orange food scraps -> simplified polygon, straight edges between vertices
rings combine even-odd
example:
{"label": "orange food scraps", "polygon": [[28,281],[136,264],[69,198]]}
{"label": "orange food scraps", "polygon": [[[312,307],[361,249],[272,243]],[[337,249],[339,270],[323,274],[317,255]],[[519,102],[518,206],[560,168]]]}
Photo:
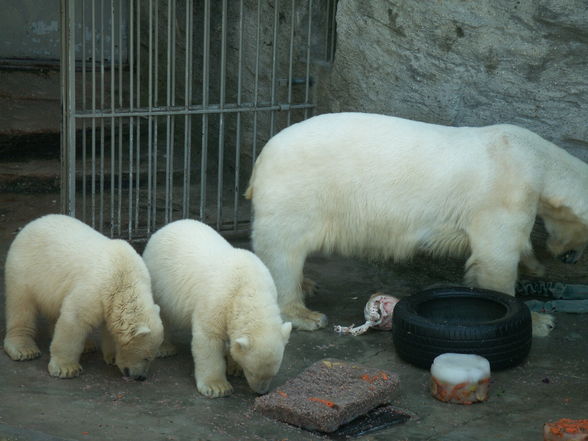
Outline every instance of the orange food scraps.
{"label": "orange food scraps", "polygon": [[553,423],[547,423],[550,432],[555,435],[571,434],[584,433],[588,433],[588,419],[576,420],[571,419],[567,418],[563,418]]}
{"label": "orange food scraps", "polygon": [[463,382],[454,386],[453,390],[456,391],[457,391],[463,388],[464,387],[470,383],[467,382]]}
{"label": "orange food scraps", "polygon": [[277,393],[281,396],[285,398],[289,396],[288,395],[286,392],[281,391],[277,391]]}
{"label": "orange food scraps", "polygon": [[331,401],[315,397],[312,397],[308,400],[311,401],[318,402],[324,404],[329,407],[331,408],[335,408],[337,407],[336,403],[335,403]]}
{"label": "orange food scraps", "polygon": [[369,374],[365,374],[361,376],[361,379],[370,383],[373,383],[379,379],[385,380],[389,380],[389,376],[385,373],[383,372],[379,372],[378,374],[371,376]]}

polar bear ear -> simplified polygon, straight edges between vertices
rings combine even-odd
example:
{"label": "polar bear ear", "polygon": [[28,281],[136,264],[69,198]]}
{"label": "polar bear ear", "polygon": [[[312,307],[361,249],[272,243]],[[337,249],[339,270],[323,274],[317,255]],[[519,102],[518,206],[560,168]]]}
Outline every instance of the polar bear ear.
{"label": "polar bear ear", "polygon": [[248,349],[250,345],[250,342],[248,337],[244,336],[245,337],[240,337],[236,339],[235,339],[234,343],[239,349],[244,350]]}
{"label": "polar bear ear", "polygon": [[139,325],[136,330],[134,334],[134,337],[145,335],[151,333],[151,329],[148,326],[144,325]]}
{"label": "polar bear ear", "polygon": [[289,339],[289,337],[291,333],[292,327],[292,326],[291,322],[287,322],[283,323],[281,329],[281,333],[285,344]]}

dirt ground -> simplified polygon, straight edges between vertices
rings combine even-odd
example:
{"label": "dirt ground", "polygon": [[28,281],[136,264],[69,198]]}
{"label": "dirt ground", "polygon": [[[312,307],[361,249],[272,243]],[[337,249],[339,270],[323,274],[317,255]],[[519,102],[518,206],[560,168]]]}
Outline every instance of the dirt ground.
{"label": "dirt ground", "polygon": [[[360,438],[364,440],[457,441],[486,440],[540,440],[544,422],[564,418],[588,418],[588,317],[584,314],[555,314],[557,325],[550,337],[534,340],[528,360],[518,367],[493,373],[489,401],[470,406],[445,404],[435,400],[428,391],[429,373],[401,361],[395,353],[389,332],[372,331],[359,337],[339,336],[333,332],[331,324],[363,323],[363,308],[370,294],[381,291],[398,296],[408,295],[431,284],[443,282],[458,283],[462,276],[463,261],[420,258],[403,264],[373,263],[351,259],[318,256],[309,259],[306,274],[320,284],[319,294],[308,301],[310,307],[326,313],[331,321],[328,328],[314,332],[294,332],[287,347],[283,365],[272,386],[278,386],[314,362],[327,357],[342,359],[398,372],[402,384],[392,403],[417,415],[406,423]],[[189,348],[189,334],[178,334],[181,352],[176,357],[155,361],[146,382],[125,382],[116,368],[105,365],[98,353],[83,355],[84,372],[79,378],[68,380],[55,379],[48,375],[48,339],[44,333],[39,340],[43,355],[37,360],[16,363],[0,352],[0,440],[139,440],[143,441],[186,440],[210,441],[223,440],[318,440],[327,438],[268,419],[253,411],[254,394],[242,378],[231,379],[236,392],[230,397],[211,400],[197,394],[192,374],[193,366]],[[59,195],[55,193],[35,194],[0,193],[0,266],[3,273],[7,249],[17,230],[33,218],[59,210]],[[549,259],[547,280],[588,284],[588,254],[577,265],[567,266]],[[0,341],[4,338],[3,283],[0,298]],[[247,247],[248,242],[237,242],[236,246]],[[545,250],[539,249],[538,255],[544,258]],[[540,239],[544,234],[539,230],[535,236]]]}

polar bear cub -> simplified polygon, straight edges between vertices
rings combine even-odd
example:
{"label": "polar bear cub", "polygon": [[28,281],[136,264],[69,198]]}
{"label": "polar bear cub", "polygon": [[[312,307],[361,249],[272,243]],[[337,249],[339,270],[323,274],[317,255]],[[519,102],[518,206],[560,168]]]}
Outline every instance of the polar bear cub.
{"label": "polar bear cub", "polygon": [[250,251],[234,248],[215,231],[206,225],[194,220],[180,220],[167,225],[155,233],[150,239],[143,254],[143,258],[151,274],[155,299],[160,306],[166,332],[160,355],[172,355],[175,351],[169,340],[169,325],[192,330],[192,352],[195,364],[195,377],[198,391],[208,397],[226,396],[232,392],[232,387],[226,377],[226,373],[235,374],[242,369],[249,385],[256,393],[266,393],[269,389],[271,380],[277,373],[281,365],[284,349],[291,331],[291,323],[283,323],[277,303],[277,291],[269,271],[259,259]]}
{"label": "polar bear cub", "polygon": [[102,327],[102,350],[105,361],[110,364],[115,363],[124,375],[143,381],[163,339],[163,329],[158,306],[153,303],[149,273],[141,258],[129,244],[121,240],[111,240],[74,218],[62,215],[47,215],[31,222],[20,231],[9,248],[5,267],[7,332],[4,342],[4,350],[14,360],[29,360],[39,356],[40,352],[34,340],[38,315],[45,316],[54,327],[50,350],[49,372],[53,377],[70,378],[79,375],[82,371],[79,361],[87,337],[94,328]]}

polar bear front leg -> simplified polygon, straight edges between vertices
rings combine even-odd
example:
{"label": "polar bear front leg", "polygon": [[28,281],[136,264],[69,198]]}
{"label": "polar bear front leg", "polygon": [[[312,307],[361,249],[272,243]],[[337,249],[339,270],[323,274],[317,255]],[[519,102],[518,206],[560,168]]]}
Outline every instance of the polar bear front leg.
{"label": "polar bear front leg", "polygon": [[62,312],[56,323],[54,334],[50,347],[51,356],[48,368],[50,375],[61,378],[72,378],[78,376],[82,372],[82,368],[79,363],[79,359],[84,349],[84,345],[87,337],[91,330],[91,327],[87,325],[75,314],[69,311],[65,308],[62,308]]}
{"label": "polar bear front leg", "polygon": [[545,274],[545,267],[537,259],[532,252],[530,253],[524,254],[521,256],[520,265],[522,270],[527,274],[531,276],[538,277],[543,277]]}
{"label": "polar bear front leg", "polygon": [[233,389],[226,377],[226,363],[224,354],[225,346],[225,342],[202,329],[197,325],[193,325],[192,348],[192,352],[195,364],[195,378],[198,391],[205,396],[212,398],[224,397],[230,395]]}
{"label": "polar bear front leg", "polygon": [[[97,346],[95,342],[90,338],[88,338],[85,342],[83,352],[83,354],[96,352],[95,351],[97,350]],[[49,334],[52,340],[54,334],[55,328],[55,322],[50,322],[48,326]]]}
{"label": "polar bear front leg", "polygon": [[242,369],[240,365],[233,359],[228,350],[227,351],[226,357],[227,369],[227,375],[231,376],[240,377],[244,376],[243,370]]}
{"label": "polar bear front leg", "polygon": [[164,332],[164,339],[161,345],[158,350],[157,354],[157,358],[164,358],[172,356],[177,354],[177,349],[175,345],[171,341],[171,335],[170,328],[171,330],[171,325],[167,319],[162,318],[163,322]]}
{"label": "polar bear front leg", "polygon": [[269,269],[272,275],[278,292],[278,301],[283,321],[289,321],[297,329],[310,331],[325,327],[327,323],[327,317],[323,314],[306,308],[304,301],[303,287],[304,283],[303,268],[307,253],[303,250],[299,250],[296,245],[288,246],[289,241],[275,240],[268,240],[269,235],[265,235],[258,230],[254,238],[253,245],[255,252]]}
{"label": "polar bear front leg", "polygon": [[114,340],[112,334],[104,327],[101,333],[101,350],[105,363],[110,366],[114,366],[116,363],[116,348]]}
{"label": "polar bear front leg", "polygon": [[176,355],[177,353],[177,349],[175,345],[165,337],[164,340],[158,350],[157,354],[157,358],[164,358]]}
{"label": "polar bear front leg", "polygon": [[[470,236],[470,245],[473,252],[466,263],[466,271],[465,280],[468,285],[505,293],[514,296],[518,265],[521,259],[522,249],[526,247],[532,224],[526,225],[522,223],[510,222],[509,216],[498,219],[489,216],[477,223],[477,227]],[[546,337],[554,327],[554,318],[548,314],[532,313],[533,337]],[[525,263],[530,261],[525,257]]]}

